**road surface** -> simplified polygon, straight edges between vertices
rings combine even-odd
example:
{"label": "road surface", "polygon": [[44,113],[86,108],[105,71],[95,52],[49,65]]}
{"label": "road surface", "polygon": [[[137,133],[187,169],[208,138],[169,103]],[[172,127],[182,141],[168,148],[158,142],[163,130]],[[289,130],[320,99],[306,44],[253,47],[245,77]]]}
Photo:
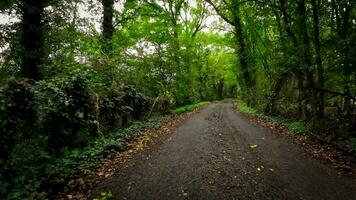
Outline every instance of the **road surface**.
{"label": "road surface", "polygon": [[111,191],[116,199],[168,200],[179,199],[246,199],[277,200],[282,199],[295,200],[299,199],[312,200],[351,200],[356,199],[356,182],[349,177],[341,176],[328,165],[311,157],[302,147],[294,144],[289,140],[271,132],[267,129],[253,123],[234,110],[232,101],[222,101],[208,105],[185,121],[168,135],[162,138],[160,142],[151,148],[143,151],[134,156],[132,166],[122,170],[108,180],[99,185],[93,192],[94,196],[104,191]]}

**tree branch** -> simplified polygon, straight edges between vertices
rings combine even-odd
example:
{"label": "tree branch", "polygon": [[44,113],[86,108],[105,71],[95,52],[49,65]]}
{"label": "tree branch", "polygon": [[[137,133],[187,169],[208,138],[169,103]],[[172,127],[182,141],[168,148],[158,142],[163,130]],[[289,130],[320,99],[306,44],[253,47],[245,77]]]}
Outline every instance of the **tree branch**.
{"label": "tree branch", "polygon": [[208,2],[214,9],[221,18],[228,23],[233,26],[236,26],[236,23],[235,23],[222,13],[221,11],[216,4],[215,4],[210,0],[206,0],[206,2]]}

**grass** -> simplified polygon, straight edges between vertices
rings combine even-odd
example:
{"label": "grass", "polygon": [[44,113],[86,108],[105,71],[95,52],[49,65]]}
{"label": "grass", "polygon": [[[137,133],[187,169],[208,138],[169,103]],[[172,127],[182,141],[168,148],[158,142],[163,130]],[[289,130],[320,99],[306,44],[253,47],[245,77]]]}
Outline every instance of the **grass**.
{"label": "grass", "polygon": [[187,105],[171,110],[172,115],[173,114],[176,114],[192,111],[203,106],[208,104],[210,102],[204,101],[202,102],[201,102],[193,104]]}

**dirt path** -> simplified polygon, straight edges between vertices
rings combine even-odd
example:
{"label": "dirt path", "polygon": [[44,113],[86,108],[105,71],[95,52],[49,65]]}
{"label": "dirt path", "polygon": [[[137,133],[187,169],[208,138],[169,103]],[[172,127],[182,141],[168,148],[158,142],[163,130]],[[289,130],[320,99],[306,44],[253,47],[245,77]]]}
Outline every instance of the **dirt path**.
{"label": "dirt path", "polygon": [[231,102],[227,101],[210,104],[192,116],[169,135],[164,138],[156,145],[135,155],[132,161],[132,166],[119,172],[94,190],[93,197],[103,191],[111,191],[116,199],[152,199],[156,200],[165,199],[273,199],[306,199],[325,200],[329,199],[342,200],[351,200],[356,199],[356,183],[351,178],[340,176],[327,165],[313,158],[304,150],[290,141],[275,134],[264,128],[254,124],[235,111]]}

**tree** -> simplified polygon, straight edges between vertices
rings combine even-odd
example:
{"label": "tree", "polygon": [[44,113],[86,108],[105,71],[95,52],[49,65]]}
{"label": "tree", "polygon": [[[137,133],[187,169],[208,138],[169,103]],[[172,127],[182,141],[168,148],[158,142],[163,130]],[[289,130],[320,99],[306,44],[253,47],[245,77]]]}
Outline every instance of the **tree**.
{"label": "tree", "polygon": [[21,73],[23,77],[32,79],[37,80],[41,79],[41,76],[39,67],[43,64],[46,57],[44,46],[44,31],[45,27],[44,16],[44,9],[47,1],[43,0],[34,1],[30,0],[24,0],[18,3],[21,11],[22,16],[21,21],[21,38],[20,42],[22,47],[22,54]]}
{"label": "tree", "polygon": [[113,17],[114,19],[114,0],[102,0],[103,12],[102,33],[104,42],[103,43],[103,50],[104,54],[108,55],[111,53],[112,49],[112,38],[114,30]]}
{"label": "tree", "polygon": [[255,83],[254,78],[251,74],[248,64],[249,63],[248,58],[246,46],[246,40],[244,34],[244,30],[241,16],[240,11],[240,7],[243,2],[235,1],[218,1],[206,0],[215,10],[220,17],[234,28],[234,34],[236,39],[237,49],[237,56],[238,56],[242,74],[243,83],[246,88],[245,89],[248,93],[244,95],[250,96],[248,89],[249,90],[253,90]]}

